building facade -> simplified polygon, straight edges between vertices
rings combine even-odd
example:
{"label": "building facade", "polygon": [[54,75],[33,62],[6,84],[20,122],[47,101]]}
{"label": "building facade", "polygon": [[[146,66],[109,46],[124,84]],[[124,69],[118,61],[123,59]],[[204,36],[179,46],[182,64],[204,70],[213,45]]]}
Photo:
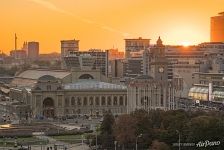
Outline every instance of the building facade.
{"label": "building facade", "polygon": [[176,109],[175,94],[175,87],[172,81],[168,81],[168,77],[167,70],[168,62],[166,58],[165,57],[165,47],[162,42],[162,41],[159,36],[157,43],[150,51],[149,71],[149,75],[141,75],[130,81],[128,85],[128,113],[129,113],[136,110],[137,109],[144,109],[147,111],[154,109],[170,110],[175,109]]}
{"label": "building facade", "polygon": [[137,51],[148,49],[150,45],[150,39],[143,39],[140,37],[137,39],[125,39],[125,58],[129,58],[131,57],[130,53],[133,52],[139,52]]}
{"label": "building facade", "polygon": [[210,41],[213,42],[224,42],[224,12],[220,12],[218,16],[211,17],[210,32]]}
{"label": "building facade", "polygon": [[69,54],[69,51],[79,51],[79,40],[75,40],[76,39],[72,40],[62,40],[61,43],[61,57],[62,65],[62,69],[65,69],[66,67],[64,60],[65,59],[63,58]]}
{"label": "building facade", "polygon": [[68,51],[68,55],[63,58],[64,60],[66,69],[79,68],[77,69],[86,70],[100,70],[103,75],[108,76],[108,51],[105,51],[92,49],[88,51]]}
{"label": "building facade", "polygon": [[10,85],[10,89],[9,96],[11,100],[17,101],[24,105],[28,105],[32,111],[31,113],[33,117],[49,118],[58,117],[69,115],[102,115],[106,111],[110,111],[114,114],[123,114],[127,112],[127,90],[126,86],[114,84],[109,83],[104,81],[107,79],[100,71],[86,70],[74,71],[70,72],[62,70],[28,70],[23,72],[14,78]]}
{"label": "building facade", "polygon": [[28,59],[32,60],[30,61],[38,60],[39,56],[39,42],[28,42]]}

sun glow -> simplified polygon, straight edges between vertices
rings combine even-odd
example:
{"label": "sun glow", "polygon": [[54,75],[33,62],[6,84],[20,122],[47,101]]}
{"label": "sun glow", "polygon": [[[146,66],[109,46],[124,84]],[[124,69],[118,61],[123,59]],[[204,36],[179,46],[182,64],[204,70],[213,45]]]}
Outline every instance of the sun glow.
{"label": "sun glow", "polygon": [[191,45],[191,43],[186,41],[181,43],[183,44],[182,45],[185,47],[187,47]]}

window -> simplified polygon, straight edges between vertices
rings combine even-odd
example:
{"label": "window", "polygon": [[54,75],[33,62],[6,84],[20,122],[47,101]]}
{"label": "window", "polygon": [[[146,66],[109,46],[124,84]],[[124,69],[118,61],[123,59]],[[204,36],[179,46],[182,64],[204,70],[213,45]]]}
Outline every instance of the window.
{"label": "window", "polygon": [[117,105],[117,97],[115,95],[114,99],[114,103],[112,104]]}
{"label": "window", "polygon": [[98,106],[99,104],[99,97],[96,97],[95,100],[96,105]]}
{"label": "window", "polygon": [[72,97],[71,100],[71,104],[72,106],[76,105],[76,103],[75,105],[76,101],[74,97]]}
{"label": "window", "polygon": [[119,105],[121,105],[122,106],[124,102],[123,101],[123,96],[120,96],[119,101]]}
{"label": "window", "polygon": [[86,107],[87,103],[87,97],[84,97],[83,105],[85,105]]}
{"label": "window", "polygon": [[101,105],[105,105],[106,101],[105,97],[103,96],[101,99]]}
{"label": "window", "polygon": [[89,104],[92,105],[93,105],[94,101],[93,102],[93,97],[90,97],[89,100]]}

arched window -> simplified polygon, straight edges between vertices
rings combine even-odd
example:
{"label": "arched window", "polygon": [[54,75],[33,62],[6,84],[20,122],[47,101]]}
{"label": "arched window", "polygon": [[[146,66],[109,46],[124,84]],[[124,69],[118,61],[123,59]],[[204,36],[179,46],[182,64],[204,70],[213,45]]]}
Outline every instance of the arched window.
{"label": "arched window", "polygon": [[83,105],[85,105],[86,107],[87,103],[87,97],[84,97]]}
{"label": "arched window", "polygon": [[123,106],[122,105],[124,104],[123,100],[123,96],[120,96],[119,101],[119,105]]}
{"label": "arched window", "polygon": [[116,105],[118,104],[116,95],[114,98],[113,104]]}
{"label": "arched window", "polygon": [[90,97],[89,100],[89,104],[92,105],[93,105],[94,101],[93,103],[93,97]]}
{"label": "arched window", "polygon": [[71,100],[71,104],[72,106],[76,105],[76,102],[75,97],[72,97]]}
{"label": "arched window", "polygon": [[101,99],[101,105],[105,105],[106,103],[106,98],[103,96]]}
{"label": "arched window", "polygon": [[95,97],[95,103],[98,107],[99,103],[99,97]]}
{"label": "arched window", "polygon": [[80,76],[79,79],[94,79],[94,77],[92,75],[88,74],[84,74]]}
{"label": "arched window", "polygon": [[111,103],[111,96],[108,96],[107,99],[107,105],[109,105],[110,107]]}

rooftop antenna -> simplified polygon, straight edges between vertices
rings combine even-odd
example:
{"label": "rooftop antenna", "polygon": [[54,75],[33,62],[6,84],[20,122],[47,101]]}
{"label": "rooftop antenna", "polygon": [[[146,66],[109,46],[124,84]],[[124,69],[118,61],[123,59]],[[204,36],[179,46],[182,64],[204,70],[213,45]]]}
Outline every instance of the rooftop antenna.
{"label": "rooftop antenna", "polygon": [[15,50],[17,50],[17,36],[15,32]]}

